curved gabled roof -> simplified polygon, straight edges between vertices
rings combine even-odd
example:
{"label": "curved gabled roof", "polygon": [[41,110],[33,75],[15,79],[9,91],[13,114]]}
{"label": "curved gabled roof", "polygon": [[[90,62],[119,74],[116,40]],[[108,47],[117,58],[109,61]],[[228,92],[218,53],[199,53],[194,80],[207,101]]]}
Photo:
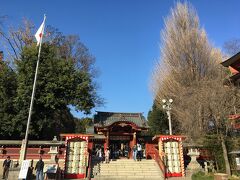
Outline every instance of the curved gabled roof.
{"label": "curved gabled roof", "polygon": [[135,124],[139,127],[148,127],[147,124],[146,120],[142,114],[143,113],[130,113],[112,112],[103,112],[97,111],[97,113],[94,117],[94,122],[95,126],[102,127],[109,126],[113,124],[113,123],[120,122],[131,122]]}

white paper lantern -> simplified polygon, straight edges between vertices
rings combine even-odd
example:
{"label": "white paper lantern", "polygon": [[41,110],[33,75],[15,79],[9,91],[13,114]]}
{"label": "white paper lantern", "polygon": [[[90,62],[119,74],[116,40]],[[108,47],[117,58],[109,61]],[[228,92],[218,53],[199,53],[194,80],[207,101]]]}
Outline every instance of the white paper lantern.
{"label": "white paper lantern", "polygon": [[177,147],[177,144],[179,143],[175,142],[172,142],[172,147]]}
{"label": "white paper lantern", "polygon": [[179,153],[179,149],[177,147],[173,149],[173,153],[178,154]]}
{"label": "white paper lantern", "polygon": [[178,154],[174,154],[173,157],[174,160],[179,160],[179,155]]}
{"label": "white paper lantern", "polygon": [[173,158],[171,154],[168,154],[167,156],[168,162],[170,159],[170,162]]}
{"label": "white paper lantern", "polygon": [[176,167],[179,167],[180,166],[180,162],[178,161],[174,161],[173,165]]}
{"label": "white paper lantern", "polygon": [[176,166],[174,168],[174,172],[178,173],[181,172],[180,167]]}
{"label": "white paper lantern", "polygon": [[173,161],[167,161],[167,165],[172,167],[173,165]]}
{"label": "white paper lantern", "polygon": [[172,166],[168,166],[167,169],[168,172],[173,172],[173,167]]}
{"label": "white paper lantern", "polygon": [[72,172],[72,168],[70,166],[68,169],[67,167],[67,172],[70,173]]}
{"label": "white paper lantern", "polygon": [[171,143],[170,142],[166,142],[165,145],[165,146],[170,148],[171,147]]}
{"label": "white paper lantern", "polygon": [[67,159],[70,161],[74,160],[73,159],[73,155],[69,155]]}
{"label": "white paper lantern", "polygon": [[70,147],[74,147],[74,142],[70,142]]}

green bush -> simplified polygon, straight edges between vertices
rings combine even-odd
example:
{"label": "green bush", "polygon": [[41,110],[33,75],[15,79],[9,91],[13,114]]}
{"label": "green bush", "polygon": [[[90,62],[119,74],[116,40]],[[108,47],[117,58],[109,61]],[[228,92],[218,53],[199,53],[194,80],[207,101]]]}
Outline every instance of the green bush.
{"label": "green bush", "polygon": [[193,174],[192,176],[192,180],[214,180],[214,176],[211,174],[205,175],[205,173],[200,171],[198,172]]}

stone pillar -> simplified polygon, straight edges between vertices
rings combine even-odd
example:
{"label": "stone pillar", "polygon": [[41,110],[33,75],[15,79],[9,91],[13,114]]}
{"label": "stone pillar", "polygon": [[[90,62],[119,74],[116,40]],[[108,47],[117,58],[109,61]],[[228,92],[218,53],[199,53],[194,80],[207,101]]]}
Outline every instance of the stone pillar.
{"label": "stone pillar", "polygon": [[136,133],[135,131],[132,135],[133,138],[132,139],[129,143],[130,150],[129,154],[130,152],[129,157],[130,158],[132,159],[133,157],[133,148],[135,144],[136,146]]}
{"label": "stone pillar", "polygon": [[104,150],[105,152],[106,148],[109,148],[109,129],[106,133],[106,141],[104,145]]}
{"label": "stone pillar", "polygon": [[136,132],[134,132],[133,135],[133,146],[136,145],[136,141],[137,143],[136,138]]}

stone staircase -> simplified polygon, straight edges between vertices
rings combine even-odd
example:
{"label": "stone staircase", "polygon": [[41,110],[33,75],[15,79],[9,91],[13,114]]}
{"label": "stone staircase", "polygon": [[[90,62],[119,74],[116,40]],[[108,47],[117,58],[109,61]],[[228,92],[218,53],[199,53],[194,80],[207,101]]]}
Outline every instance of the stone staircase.
{"label": "stone staircase", "polygon": [[114,161],[112,161],[111,160],[109,164],[103,163],[98,164],[96,168],[94,169],[99,169],[99,173],[95,173],[94,180],[164,180],[163,175],[157,164],[154,160],[149,160],[135,161],[131,159],[119,159]]}

